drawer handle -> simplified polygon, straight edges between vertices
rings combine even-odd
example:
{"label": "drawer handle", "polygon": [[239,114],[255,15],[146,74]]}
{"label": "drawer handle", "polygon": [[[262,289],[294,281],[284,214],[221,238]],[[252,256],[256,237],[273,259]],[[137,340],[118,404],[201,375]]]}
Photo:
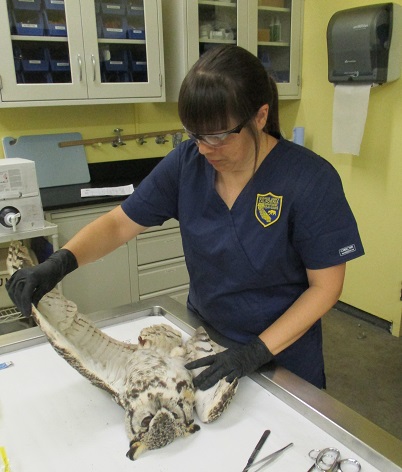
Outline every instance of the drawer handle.
{"label": "drawer handle", "polygon": [[96,79],[96,62],[95,57],[92,53],[91,58],[92,65],[93,71],[93,80],[95,83]]}

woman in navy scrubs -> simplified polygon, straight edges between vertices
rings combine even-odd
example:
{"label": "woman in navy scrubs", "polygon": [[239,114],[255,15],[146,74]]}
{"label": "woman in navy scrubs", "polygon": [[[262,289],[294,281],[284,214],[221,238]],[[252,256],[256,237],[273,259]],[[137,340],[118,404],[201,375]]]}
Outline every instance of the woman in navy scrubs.
{"label": "woman in navy scrubs", "polygon": [[207,389],[223,377],[232,380],[252,372],[272,360],[320,388],[325,387],[325,381],[320,318],[337,302],[342,290],[346,262],[364,254],[356,223],[345,197],[339,175],[327,161],[305,148],[281,138],[278,117],[277,89],[258,59],[237,45],[212,48],[200,58],[184,79],[179,96],[179,116],[190,138],[170,152],[122,205],[85,227],[59,251],[37,267],[16,272],[8,284],[9,295],[24,314],[29,315],[31,301],[35,304],[68,273],[80,266],[104,256],[151,226],[160,225],[170,217],[179,220],[190,283],[188,305],[199,317],[227,337],[240,343],[240,347],[188,364],[189,369],[209,365],[193,382],[198,388]]}

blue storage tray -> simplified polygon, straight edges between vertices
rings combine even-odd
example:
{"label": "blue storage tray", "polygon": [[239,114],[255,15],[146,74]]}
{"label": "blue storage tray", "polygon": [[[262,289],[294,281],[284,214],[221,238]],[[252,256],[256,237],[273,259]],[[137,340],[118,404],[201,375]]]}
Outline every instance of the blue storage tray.
{"label": "blue storage tray", "polygon": [[125,18],[120,16],[112,16],[108,15],[108,17],[101,17],[101,23],[102,37],[112,39],[126,39],[127,35],[127,23]]}
{"label": "blue storage tray", "polygon": [[121,50],[119,51],[111,52],[110,60],[103,60],[102,62],[104,67],[106,71],[115,71],[128,72],[128,52],[125,50]]}
{"label": "blue storage tray", "polygon": [[65,55],[60,53],[60,51],[54,51],[53,52],[51,48],[47,50],[47,54],[50,66],[50,70],[54,72],[70,72],[70,62],[67,52]]}
{"label": "blue storage tray", "polygon": [[133,1],[127,0],[127,15],[130,16],[140,16],[144,17],[144,9],[143,2]]}
{"label": "blue storage tray", "polygon": [[47,10],[65,10],[65,1],[63,0],[44,0],[44,5]]}
{"label": "blue storage tray", "polygon": [[23,10],[15,10],[13,13],[13,18],[16,31],[18,35],[43,36],[44,34],[44,22],[42,13],[33,11]]}
{"label": "blue storage tray", "polygon": [[66,37],[67,35],[67,27],[65,18],[63,14],[59,11],[43,11],[44,20],[44,24],[45,32],[47,36],[51,36]]}
{"label": "blue storage tray", "polygon": [[133,60],[131,63],[131,70],[134,72],[146,73],[147,71],[147,62],[145,61],[137,61]]}
{"label": "blue storage tray", "polygon": [[25,10],[40,11],[41,5],[41,0],[12,0],[12,3],[15,10]]}
{"label": "blue storage tray", "polygon": [[125,0],[119,0],[114,2],[112,1],[103,0],[102,2],[101,0],[101,10],[103,14],[108,15],[125,15],[126,13],[126,4]]}
{"label": "blue storage tray", "polygon": [[[49,67],[48,52],[46,48],[37,48],[34,55],[32,50],[28,50],[26,53],[22,48],[22,54],[23,58],[21,59],[22,69],[25,72],[45,72],[49,71]],[[29,56],[27,58],[26,55],[28,52]]]}
{"label": "blue storage tray", "polygon": [[127,37],[130,39],[145,40],[145,29],[132,26],[129,25],[127,29]]}

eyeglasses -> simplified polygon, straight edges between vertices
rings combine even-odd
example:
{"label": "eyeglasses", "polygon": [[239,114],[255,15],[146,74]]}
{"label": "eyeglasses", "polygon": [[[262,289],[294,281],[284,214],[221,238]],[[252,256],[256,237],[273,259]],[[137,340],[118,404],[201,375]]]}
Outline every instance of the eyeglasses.
{"label": "eyeglasses", "polygon": [[232,129],[222,133],[202,134],[197,134],[190,131],[184,128],[189,138],[195,140],[199,145],[199,142],[203,142],[213,147],[218,147],[224,145],[227,137],[232,134],[239,134],[244,127],[251,118],[247,118],[246,120],[242,121],[239,125]]}

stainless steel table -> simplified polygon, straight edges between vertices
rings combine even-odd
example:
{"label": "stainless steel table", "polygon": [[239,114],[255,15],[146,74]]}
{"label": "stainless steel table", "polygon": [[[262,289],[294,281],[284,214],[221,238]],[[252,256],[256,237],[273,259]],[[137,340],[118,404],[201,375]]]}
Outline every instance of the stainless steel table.
{"label": "stainless steel table", "polygon": [[[187,470],[187,463],[191,472],[204,471],[242,470],[264,429],[271,429],[272,433],[258,457],[262,457],[292,441],[295,445],[267,469],[272,472],[281,471],[306,472],[313,463],[307,454],[312,448],[338,447],[343,457],[355,457],[362,463],[362,472],[402,472],[402,442],[323,392],[282,368],[262,371],[240,381],[240,386],[233,402],[219,420],[209,425],[201,425],[201,430],[188,438],[178,439],[163,449],[144,453],[135,465],[124,457],[129,443],[125,435],[123,410],[111,401],[109,395],[93,386],[55,353],[40,330],[36,327],[0,336],[0,363],[11,359],[15,365],[0,372],[0,445],[6,448],[13,472],[66,471],[140,470],[146,472]],[[182,332],[184,337],[190,335],[200,322],[193,313],[169,297],[160,297],[89,315],[99,327],[115,338],[135,342],[139,331],[143,326],[167,321]],[[206,326],[207,330],[213,339],[226,346],[233,344]]]}

